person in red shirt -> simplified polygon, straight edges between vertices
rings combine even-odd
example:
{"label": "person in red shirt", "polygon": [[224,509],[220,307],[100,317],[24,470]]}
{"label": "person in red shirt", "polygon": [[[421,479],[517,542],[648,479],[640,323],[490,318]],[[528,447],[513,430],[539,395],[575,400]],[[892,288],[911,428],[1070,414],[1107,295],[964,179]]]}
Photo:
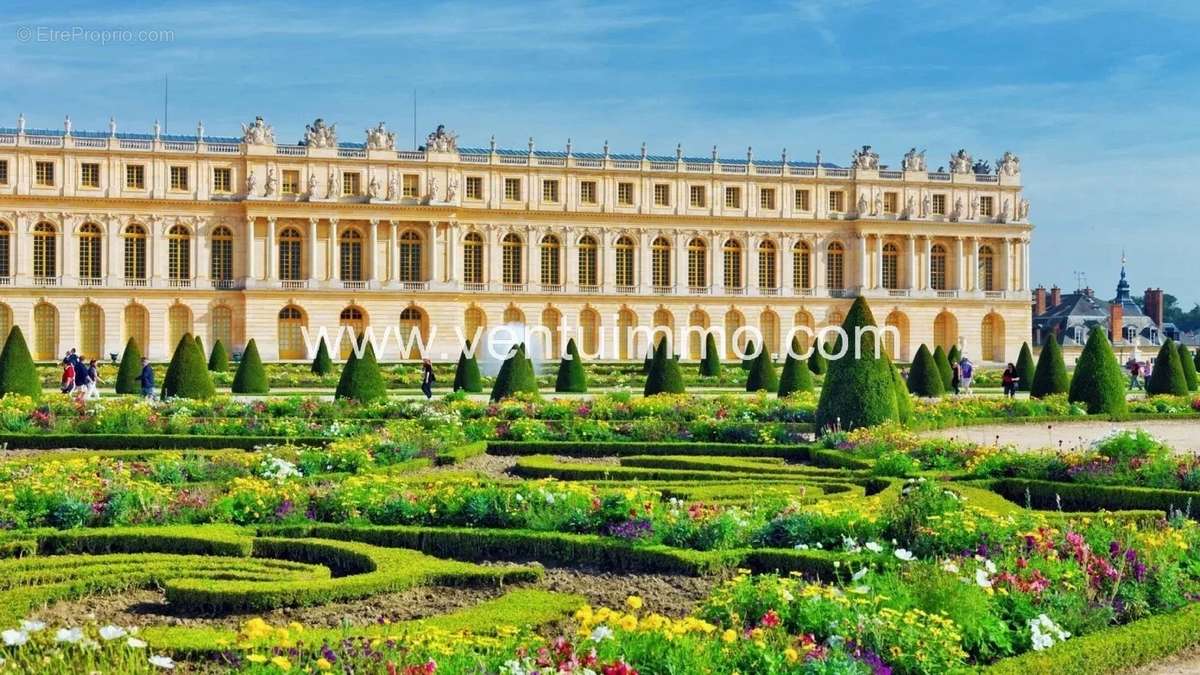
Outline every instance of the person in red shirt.
{"label": "person in red shirt", "polygon": [[1006,368],[1003,373],[1002,378],[1002,383],[1005,396],[1012,398],[1015,397],[1017,386],[1019,379],[1016,372],[1014,364],[1008,363]]}

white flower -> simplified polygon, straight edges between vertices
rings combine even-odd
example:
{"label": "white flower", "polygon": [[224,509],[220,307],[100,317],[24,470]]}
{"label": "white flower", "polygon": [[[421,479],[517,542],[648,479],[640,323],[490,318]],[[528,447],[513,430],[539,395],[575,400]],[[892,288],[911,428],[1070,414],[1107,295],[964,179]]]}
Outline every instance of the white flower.
{"label": "white flower", "polygon": [[5,645],[11,647],[18,647],[23,645],[28,641],[29,635],[26,631],[22,630],[7,629],[0,633],[0,637]]}
{"label": "white flower", "polygon": [[912,561],[915,557],[913,553],[903,548],[899,548],[894,551],[895,557],[903,561]]}
{"label": "white flower", "polygon": [[110,641],[124,636],[128,633],[125,629],[115,625],[106,625],[99,629],[99,636],[106,641]]}
{"label": "white flower", "polygon": [[809,546],[807,544],[802,543],[795,545],[794,549],[801,550],[809,550]]}
{"label": "white flower", "polygon": [[82,628],[61,628],[56,633],[55,638],[56,642],[73,644],[81,641],[84,637]]}
{"label": "white flower", "polygon": [[148,658],[150,664],[160,668],[170,670],[175,668],[175,662],[170,657],[159,655],[155,655]]}
{"label": "white flower", "polygon": [[851,589],[853,593],[860,594],[866,594],[870,592],[870,587],[866,585],[859,585]]}
{"label": "white flower", "polygon": [[141,649],[147,647],[147,643],[139,638],[129,637],[126,642],[126,645],[131,648],[137,649]]}
{"label": "white flower", "polygon": [[874,553],[879,553],[883,550],[881,545],[877,542],[873,541],[869,541],[863,546],[868,550]]}
{"label": "white flower", "polygon": [[1034,650],[1039,651],[1051,647],[1056,640],[1061,641],[1070,637],[1070,633],[1064,630],[1056,624],[1045,614],[1040,614],[1039,616],[1028,621],[1031,635],[1031,642]]}
{"label": "white flower", "polygon": [[606,639],[611,639],[613,636],[613,631],[608,627],[604,625],[600,625],[593,630],[590,636],[591,640],[595,642],[600,642]]}
{"label": "white flower", "polygon": [[985,561],[985,567],[989,574],[995,574],[997,570],[995,563],[989,559]]}
{"label": "white flower", "polygon": [[867,567],[863,567],[852,575],[852,580],[857,581],[863,578],[867,574],[869,570]]}
{"label": "white flower", "polygon": [[23,631],[30,633],[40,632],[41,630],[45,629],[46,625],[44,622],[35,620],[22,620],[20,626]]}
{"label": "white flower", "polygon": [[975,573],[975,581],[980,587],[987,588],[992,586],[992,582],[989,578],[988,573],[982,569],[978,569]]}
{"label": "white flower", "polygon": [[959,566],[954,562],[950,560],[946,560],[942,565],[942,570],[946,572],[954,574],[959,572]]}

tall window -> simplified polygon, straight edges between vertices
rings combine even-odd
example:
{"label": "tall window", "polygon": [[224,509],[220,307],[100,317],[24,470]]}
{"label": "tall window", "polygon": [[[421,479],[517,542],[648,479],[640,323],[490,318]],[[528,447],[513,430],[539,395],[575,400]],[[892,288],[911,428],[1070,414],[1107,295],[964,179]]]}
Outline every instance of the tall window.
{"label": "tall window", "polygon": [[173,351],[184,336],[192,332],[192,315],[190,310],[187,306],[176,303],[169,308],[168,313],[168,344]]}
{"label": "tall window", "polygon": [[39,360],[56,360],[58,353],[58,311],[53,305],[44,302],[37,305],[34,309],[34,359]]}
{"label": "tall window", "polygon": [[146,186],[145,173],[145,165],[126,165],[126,188],[134,190],[144,190]]}
{"label": "tall window", "polygon": [[808,211],[811,209],[810,198],[810,191],[807,189],[797,189],[794,194],[794,209],[800,211]]}
{"label": "tall window", "polygon": [[103,337],[104,333],[103,316],[101,308],[95,304],[90,302],[81,306],[79,312],[79,347],[82,357],[86,359],[92,358],[103,359]]}
{"label": "tall window", "polygon": [[169,188],[173,191],[187,191],[189,188],[189,171],[187,166],[171,166],[169,170]]}
{"label": "tall window", "polygon": [[476,306],[471,306],[465,311],[464,318],[464,338],[474,343],[480,338],[483,337],[483,333],[486,329],[486,316],[483,310]]}
{"label": "tall window", "polygon": [[419,180],[420,176],[417,174],[405,174],[402,178],[402,196],[409,198],[416,198],[420,196]]}
{"label": "tall window", "polygon": [[504,178],[504,197],[506,201],[521,201],[521,178]]}
{"label": "tall window", "polygon": [[897,192],[888,191],[883,194],[883,212],[886,214],[896,214],[898,210],[899,197]]}
{"label": "tall window", "polygon": [[135,224],[127,227],[124,234],[124,277],[129,280],[145,280],[147,276],[146,238],[146,231],[144,227]]}
{"label": "tall window", "polygon": [[280,233],[278,245],[278,272],[280,280],[297,281],[302,279],[302,236],[300,231],[293,227],[287,227]]}
{"label": "tall window", "polygon": [[619,182],[617,188],[617,204],[623,206],[632,206],[634,203],[634,184],[630,182]]}
{"label": "tall window", "polygon": [[543,192],[542,197],[544,202],[551,203],[555,203],[559,202],[560,192],[560,182],[557,180],[543,180]]}
{"label": "tall window", "polygon": [[995,291],[994,274],[994,254],[991,246],[981,246],[978,251],[978,266],[979,284],[982,290],[987,291]]}
{"label": "tall window", "polygon": [[670,206],[670,185],[666,183],[657,183],[653,185],[654,205],[659,206]]}
{"label": "tall window", "polygon": [[598,353],[600,319],[599,314],[595,309],[587,308],[580,312],[581,346],[583,352],[589,355],[594,355]]}
{"label": "tall window", "polygon": [[830,191],[828,194],[828,206],[830,212],[839,213],[845,211],[845,191]]}
{"label": "tall window", "polygon": [[347,172],[342,175],[342,194],[345,196],[355,196],[361,194],[361,174],[356,172]]}
{"label": "tall window", "polygon": [[931,201],[931,210],[934,215],[945,215],[946,211],[946,194],[933,194]]}
{"label": "tall window", "polygon": [[844,259],[845,253],[844,248],[840,242],[833,242],[827,247],[826,268],[826,284],[829,289],[834,289],[839,290],[844,289]]}
{"label": "tall window", "polygon": [[300,175],[300,170],[282,170],[281,193],[287,195],[295,195],[300,193],[301,188]]}
{"label": "tall window", "polygon": [[[224,226],[219,226],[213,230],[211,237],[211,245],[210,276],[215,281],[228,281],[232,279],[233,251],[233,238],[232,231]],[[230,343],[225,343],[227,348],[231,346]]]}
{"label": "tall window", "polygon": [[693,288],[704,288],[708,286],[707,271],[708,264],[707,247],[706,243],[700,236],[691,240],[688,245],[688,285]]}
{"label": "tall window", "polygon": [[125,340],[134,340],[143,354],[148,354],[149,348],[149,312],[142,304],[129,304],[124,311]]}
{"label": "tall window", "polygon": [[742,276],[742,247],[738,241],[731,239],[725,242],[723,250],[724,272],[723,278],[725,287],[731,289],[739,289],[743,287]]}
{"label": "tall window", "polygon": [[231,348],[233,343],[233,313],[230,307],[222,304],[214,306],[210,312],[210,319],[211,343],[214,344],[219,340],[227,350]]}
{"label": "tall window", "polygon": [[354,229],[346,229],[340,237],[340,278],[345,281],[363,281],[363,241],[362,234]]}
{"label": "tall window", "polygon": [[349,359],[355,345],[366,330],[367,323],[365,315],[359,307],[350,306],[342,310],[339,317],[339,325],[346,328],[345,332],[339,331],[341,338],[341,348],[340,352],[342,360]]}
{"label": "tall window", "polygon": [[560,263],[560,255],[561,247],[558,239],[552,235],[548,235],[542,239],[540,249],[540,259],[541,265],[540,278],[542,285],[557,285],[561,284]]}
{"label": "tall window", "polygon": [[947,290],[947,252],[944,246],[940,244],[935,244],[930,251],[930,286],[935,290]]}
{"label": "tall window", "polygon": [[758,256],[758,283],[760,288],[767,289],[773,289],[778,287],[776,244],[772,241],[766,240],[759,243]]}
{"label": "tall window", "polygon": [[422,244],[420,234],[412,230],[404,232],[400,237],[399,246],[397,253],[399,258],[399,280],[405,282],[417,282],[422,280]]}
{"label": "tall window", "polygon": [[301,359],[306,357],[306,348],[303,337],[303,330],[306,324],[303,312],[297,307],[290,305],[280,311],[278,317],[278,335],[279,357],[283,359]]}
{"label": "tall window", "polygon": [[9,181],[8,160],[0,160],[0,185],[8,185]]}
{"label": "tall window", "polygon": [[425,339],[424,318],[422,311],[418,308],[410,306],[401,311],[399,324],[400,334],[400,342],[402,347],[412,346],[403,357],[411,360],[421,358],[420,348]]}
{"label": "tall window", "polygon": [[598,251],[596,240],[589,235],[581,238],[578,247],[579,278],[578,283],[582,286],[594,286],[598,285],[597,265]]}
{"label": "tall window", "polygon": [[663,288],[671,285],[671,271],[670,264],[671,248],[667,239],[663,237],[657,237],[652,243],[651,249],[652,257],[652,272],[651,277],[653,286]]}
{"label": "tall window", "polygon": [[53,225],[44,222],[38,224],[34,227],[33,240],[33,273],[35,277],[57,277],[57,238],[56,231]]}
{"label": "tall window", "polygon": [[581,181],[579,184],[580,193],[579,198],[581,204],[596,204],[598,200],[597,197],[597,185],[596,181]]}
{"label": "tall window", "polygon": [[513,232],[504,236],[502,240],[502,282],[506,284],[520,284],[522,280],[522,266],[523,248],[521,238]]}
{"label": "tall window", "polygon": [[807,289],[812,288],[811,263],[811,250],[809,244],[803,240],[795,244],[793,248],[793,286],[797,289]]}
{"label": "tall window", "polygon": [[776,192],[774,188],[760,188],[760,208],[767,210],[774,210],[776,207],[776,200],[775,198]]}
{"label": "tall window", "polygon": [[881,285],[887,289],[895,289],[899,287],[899,248],[893,243],[885,243],[882,249],[882,274]]}
{"label": "tall window", "polygon": [[614,255],[615,265],[615,286],[634,286],[634,269],[635,245],[631,238],[622,235],[615,243]]}
{"label": "tall window", "polygon": [[81,226],[79,233],[79,278],[84,279],[99,279],[102,275],[102,259],[101,255],[102,245],[101,229],[96,224],[87,223]]}
{"label": "tall window", "polygon": [[175,225],[167,232],[168,248],[168,275],[171,280],[186,280],[191,278],[191,235],[189,230],[181,225]]}
{"label": "tall window", "polygon": [[464,236],[464,282],[478,284],[483,282],[483,241],[480,234],[471,232]]}
{"label": "tall window", "polygon": [[706,207],[706,190],[704,185],[691,185],[689,190],[690,194],[690,207],[701,208]]}
{"label": "tall window", "polygon": [[80,183],[81,187],[90,188],[100,188],[100,165],[97,163],[82,163],[80,166]]}
{"label": "tall window", "polygon": [[465,198],[469,200],[483,200],[483,179],[479,176],[467,176],[465,183]]}
{"label": "tall window", "polygon": [[[213,193],[227,194],[232,192],[232,170],[227,167],[217,167],[213,169]],[[289,180],[289,174],[293,174],[294,178],[292,183],[293,191],[298,181],[298,171],[284,171],[284,194],[295,194],[295,192],[288,192]]]}
{"label": "tall window", "polygon": [[980,198],[979,213],[980,217],[990,217],[994,216],[994,198],[991,196],[984,196]]}
{"label": "tall window", "polygon": [[35,185],[42,187],[53,187],[55,184],[55,167],[53,162],[47,161],[39,161],[35,163]]}
{"label": "tall window", "polygon": [[725,208],[741,208],[741,188],[730,186],[725,188]]}
{"label": "tall window", "polygon": [[[6,278],[11,276],[11,264],[10,260],[11,242],[11,230],[7,223],[0,222],[0,278]],[[5,332],[3,337],[7,338],[7,332]]]}

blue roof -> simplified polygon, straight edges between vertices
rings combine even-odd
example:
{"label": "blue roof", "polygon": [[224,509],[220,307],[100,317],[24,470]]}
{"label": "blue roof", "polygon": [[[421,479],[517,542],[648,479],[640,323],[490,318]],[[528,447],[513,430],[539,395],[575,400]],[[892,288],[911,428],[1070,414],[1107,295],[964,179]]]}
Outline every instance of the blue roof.
{"label": "blue roof", "polygon": [[[40,136],[61,137],[65,136],[65,131],[61,129],[31,129],[27,128],[24,133],[31,136]],[[197,136],[193,134],[160,134],[160,140],[175,142],[197,142]],[[111,137],[108,131],[79,131],[73,130],[70,136],[81,138],[105,139]],[[115,136],[119,139],[132,140],[154,140],[153,134],[141,133],[118,132]],[[224,137],[212,136],[205,134],[204,142],[217,143],[239,143],[243,140],[239,137]],[[18,129],[10,127],[2,127],[0,133],[13,134],[18,133]]]}

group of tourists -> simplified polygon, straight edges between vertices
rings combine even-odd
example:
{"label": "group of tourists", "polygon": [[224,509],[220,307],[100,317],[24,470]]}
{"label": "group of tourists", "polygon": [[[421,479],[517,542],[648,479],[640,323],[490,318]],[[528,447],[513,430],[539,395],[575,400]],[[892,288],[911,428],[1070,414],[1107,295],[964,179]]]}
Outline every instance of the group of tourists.
{"label": "group of tourists", "polygon": [[1130,377],[1128,385],[1128,390],[1132,390],[1136,389],[1143,390],[1151,375],[1152,367],[1150,363],[1146,361],[1139,361],[1132,355],[1125,365]]}
{"label": "group of tourists", "polygon": [[972,386],[974,370],[973,364],[968,358],[964,356],[956,363],[951,363],[951,384],[956,396],[963,392],[968,395],[972,395]]}
{"label": "group of tourists", "polygon": [[98,388],[100,381],[98,368],[96,359],[91,359],[86,362],[72,347],[62,361],[63,371],[60,383],[60,388],[63,394],[73,394],[80,399],[94,399],[100,396]]}

